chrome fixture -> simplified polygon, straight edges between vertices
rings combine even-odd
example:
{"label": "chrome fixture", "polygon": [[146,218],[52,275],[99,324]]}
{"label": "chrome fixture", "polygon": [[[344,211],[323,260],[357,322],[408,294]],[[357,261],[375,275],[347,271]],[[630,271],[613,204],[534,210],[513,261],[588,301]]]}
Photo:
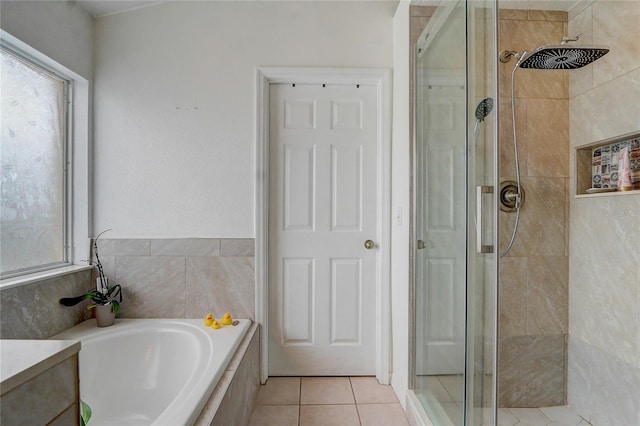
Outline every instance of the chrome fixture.
{"label": "chrome fixture", "polygon": [[[549,45],[539,47],[530,54],[526,50],[521,53],[514,51],[505,50],[500,52],[499,59],[503,63],[508,63],[513,56],[517,61],[511,73],[511,101],[516,179],[504,192],[504,200],[502,185],[500,191],[501,211],[516,211],[516,218],[511,238],[507,247],[500,253],[500,257],[506,255],[514,243],[519,223],[520,212],[524,199],[524,191],[521,184],[517,140],[517,126],[515,114],[515,100],[514,87],[515,73],[518,68],[523,68],[544,70],[559,69],[577,69],[585,66],[600,58],[609,52],[609,48],[604,46],[571,46],[566,43],[577,41],[581,35],[574,37],[563,37],[560,45]],[[514,205],[510,210],[503,210],[502,204]]]}
{"label": "chrome fixture", "polygon": [[477,106],[475,112],[476,121],[474,130],[475,136],[475,147],[477,147],[480,125],[493,109],[494,101],[493,99],[489,97],[482,100]]}
{"label": "chrome fixture", "polygon": [[520,195],[518,192],[518,186],[517,182],[513,181],[503,181],[500,185],[499,196],[500,206],[500,210],[507,212],[512,212],[524,204],[525,196],[524,188],[520,188]]}

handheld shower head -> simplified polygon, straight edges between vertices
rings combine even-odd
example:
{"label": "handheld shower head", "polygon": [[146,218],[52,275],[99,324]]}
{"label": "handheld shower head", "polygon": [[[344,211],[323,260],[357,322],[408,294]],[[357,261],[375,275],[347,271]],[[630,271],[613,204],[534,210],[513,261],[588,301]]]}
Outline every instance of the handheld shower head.
{"label": "handheld shower head", "polygon": [[478,105],[475,111],[475,116],[478,121],[482,122],[493,109],[494,102],[492,98],[484,98]]}
{"label": "handheld shower head", "polygon": [[600,58],[609,52],[609,48],[604,46],[573,46],[565,44],[563,45],[549,45],[540,47],[530,54],[525,56],[518,64],[519,68],[540,69],[577,69],[585,66]]}

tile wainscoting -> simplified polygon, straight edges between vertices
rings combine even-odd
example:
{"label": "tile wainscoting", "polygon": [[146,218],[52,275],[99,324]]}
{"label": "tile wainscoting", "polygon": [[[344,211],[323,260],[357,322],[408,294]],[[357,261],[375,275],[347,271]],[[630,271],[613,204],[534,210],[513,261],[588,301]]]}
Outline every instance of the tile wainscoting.
{"label": "tile wainscoting", "polygon": [[74,307],[64,307],[58,303],[59,298],[79,295],[91,288],[91,270],[81,271],[53,278],[45,279],[20,286],[0,290],[0,339],[46,339],[67,329],[91,317],[92,313],[85,309],[85,304],[81,304]]}
{"label": "tile wainscoting", "polygon": [[236,318],[255,319],[254,239],[227,239],[190,238],[186,239],[99,239],[98,250],[107,277],[123,287],[124,300],[118,317],[129,318],[200,318],[210,312],[218,318],[228,311]]}

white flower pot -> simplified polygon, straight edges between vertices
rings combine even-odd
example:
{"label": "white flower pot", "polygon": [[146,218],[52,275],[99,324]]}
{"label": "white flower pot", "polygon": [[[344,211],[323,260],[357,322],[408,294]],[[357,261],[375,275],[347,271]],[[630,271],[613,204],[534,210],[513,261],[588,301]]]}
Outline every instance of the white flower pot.
{"label": "white flower pot", "polygon": [[95,310],[95,315],[98,327],[106,327],[110,326],[114,324],[116,314],[112,310],[112,305],[111,304],[107,305],[97,306],[93,309]]}

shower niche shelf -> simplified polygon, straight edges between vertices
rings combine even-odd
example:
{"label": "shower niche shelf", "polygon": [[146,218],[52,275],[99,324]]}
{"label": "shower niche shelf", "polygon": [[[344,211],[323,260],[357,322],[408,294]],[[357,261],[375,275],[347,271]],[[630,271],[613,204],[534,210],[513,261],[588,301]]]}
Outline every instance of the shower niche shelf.
{"label": "shower niche shelf", "polygon": [[[637,131],[577,147],[575,155],[576,167],[576,197],[588,197],[615,196],[629,194],[640,194],[640,130]],[[625,147],[629,147],[632,185],[632,190],[628,191],[614,190],[617,188],[619,151]]]}

